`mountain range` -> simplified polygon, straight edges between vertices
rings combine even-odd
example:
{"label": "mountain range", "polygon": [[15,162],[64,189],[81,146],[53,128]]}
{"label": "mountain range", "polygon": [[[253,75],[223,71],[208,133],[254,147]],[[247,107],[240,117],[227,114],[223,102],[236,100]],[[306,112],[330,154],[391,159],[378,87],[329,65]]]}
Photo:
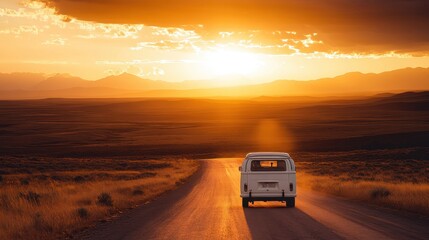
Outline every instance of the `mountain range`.
{"label": "mountain range", "polygon": [[376,94],[388,92],[397,92],[429,90],[429,68],[405,68],[376,74],[371,72],[367,74],[356,72],[349,73],[335,77],[304,81],[296,80],[279,80],[267,83],[236,86],[222,86],[226,81],[207,80],[196,81],[170,82],[145,79],[126,73],[114,76],[110,76],[94,81],[84,79],[66,74],[58,74],[51,76],[39,73],[0,73],[0,99],[23,99],[46,98],[83,98],[104,97],[108,98],[123,97],[248,97],[271,96],[275,97],[284,96],[347,96],[367,94]]}

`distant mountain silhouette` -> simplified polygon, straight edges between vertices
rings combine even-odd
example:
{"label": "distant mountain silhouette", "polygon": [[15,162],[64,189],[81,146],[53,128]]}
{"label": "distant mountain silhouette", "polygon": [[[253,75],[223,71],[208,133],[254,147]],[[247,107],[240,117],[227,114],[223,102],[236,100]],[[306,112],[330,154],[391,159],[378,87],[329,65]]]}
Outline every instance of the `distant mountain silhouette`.
{"label": "distant mountain silhouette", "polygon": [[85,88],[90,87],[92,86],[92,82],[82,79],[81,78],[72,76],[68,74],[57,74],[55,75],[47,78],[47,79],[40,82],[32,87],[31,90],[57,90],[75,88]]}
{"label": "distant mountain silhouette", "polygon": [[137,76],[127,73],[122,73],[124,74],[113,76],[109,76],[105,78],[98,80],[94,82],[94,86],[100,87],[104,87],[120,89],[137,90],[141,90],[164,89],[174,89],[177,85],[174,83],[163,81],[159,81],[143,79]]}
{"label": "distant mountain silhouette", "polygon": [[39,73],[0,73],[0,91],[22,90],[28,89],[45,80],[46,78],[45,74]]}
{"label": "distant mountain silhouette", "polygon": [[199,89],[180,91],[176,90],[172,91],[161,90],[145,93],[145,96],[164,96],[185,97],[192,96],[196,97],[213,96],[247,96],[252,97],[259,96],[330,96],[371,95],[388,92],[392,92],[396,93],[400,92],[420,90],[429,90],[429,68],[407,68],[376,74],[373,73],[366,74],[355,72],[342,75],[332,78],[326,78],[315,80],[306,81],[284,80],[280,80],[268,83],[253,85],[226,88],[206,89]]}
{"label": "distant mountain silhouette", "polygon": [[91,81],[65,74],[59,74],[47,77],[43,74],[22,73],[0,74],[0,99],[15,99],[60,97],[74,97],[78,98],[105,97],[253,97],[308,96],[316,97],[327,96],[346,96],[373,95],[383,93],[396,93],[400,92],[429,90],[429,68],[407,68],[376,74],[372,73],[366,74],[355,72],[349,73],[332,78],[324,78],[316,80],[303,81],[287,80],[279,80],[272,82],[260,84],[228,87],[218,87],[223,85],[216,80],[208,81],[197,81],[169,82],[144,79],[134,75],[126,73],[120,75],[103,78],[95,81]]}

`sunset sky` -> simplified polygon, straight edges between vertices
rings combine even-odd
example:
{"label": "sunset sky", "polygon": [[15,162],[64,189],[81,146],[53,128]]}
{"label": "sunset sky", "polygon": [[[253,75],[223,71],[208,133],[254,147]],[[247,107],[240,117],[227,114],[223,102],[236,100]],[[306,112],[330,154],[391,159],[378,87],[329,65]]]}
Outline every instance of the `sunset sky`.
{"label": "sunset sky", "polygon": [[309,0],[183,0],[53,0],[37,1],[1,0],[0,5],[0,72],[20,72],[67,73],[89,79],[96,79],[109,75],[127,72],[146,78],[174,81],[242,76],[251,81],[269,81],[279,79],[311,79],[333,76],[353,71],[378,72],[406,67],[429,67],[429,2],[425,0],[327,0],[323,1]]}

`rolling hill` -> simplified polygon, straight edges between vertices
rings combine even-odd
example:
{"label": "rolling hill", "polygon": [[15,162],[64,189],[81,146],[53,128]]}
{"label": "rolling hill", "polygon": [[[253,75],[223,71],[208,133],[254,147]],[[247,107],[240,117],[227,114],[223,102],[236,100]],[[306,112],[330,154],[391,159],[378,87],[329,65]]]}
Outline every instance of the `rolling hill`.
{"label": "rolling hill", "polygon": [[407,68],[376,74],[372,73],[366,74],[355,72],[342,75],[332,78],[326,78],[315,80],[306,81],[280,80],[263,84],[234,87],[211,89],[175,90],[162,90],[146,92],[145,96],[151,97],[160,96],[189,97],[189,96],[200,97],[211,96],[228,97],[239,96],[243,97],[268,96],[335,96],[366,95],[370,95],[388,92],[399,92],[429,90],[429,68]]}
{"label": "rolling hill", "polygon": [[326,78],[305,81],[289,80],[279,80],[267,83],[229,87],[222,87],[214,81],[208,81],[204,80],[198,81],[170,82],[145,79],[126,73],[115,76],[110,76],[95,81],[91,81],[65,74],[59,74],[47,77],[42,74],[22,73],[0,74],[0,99],[21,99],[70,97],[75,98],[116,97],[250,97],[269,96],[273,97],[286,96],[346,96],[369,95],[390,92],[395,93],[400,92],[429,90],[429,68],[407,68],[376,74],[372,73],[366,74],[355,72],[349,73],[332,78]]}

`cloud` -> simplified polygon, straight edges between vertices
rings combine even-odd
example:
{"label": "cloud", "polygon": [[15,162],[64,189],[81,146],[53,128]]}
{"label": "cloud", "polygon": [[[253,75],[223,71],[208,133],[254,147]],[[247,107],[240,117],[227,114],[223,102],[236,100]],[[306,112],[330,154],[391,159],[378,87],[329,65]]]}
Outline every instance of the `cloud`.
{"label": "cloud", "polygon": [[134,59],[136,60],[126,61],[112,61],[106,60],[100,61],[96,61],[96,64],[105,65],[144,65],[163,64],[167,64],[186,63],[194,63],[197,61],[188,59],[178,60],[166,60],[168,59],[162,60],[146,60]]}
{"label": "cloud", "polygon": [[207,51],[216,51],[220,48],[246,52],[250,50],[255,53],[284,54],[298,54],[320,52],[327,50],[322,41],[318,38],[316,33],[300,35],[295,32],[283,31],[258,31],[236,32],[219,32],[217,36],[213,35],[210,39],[204,39],[194,31],[186,31],[186,34],[177,34],[177,32],[182,32],[184,29],[169,29],[170,34],[164,34],[160,35],[159,32],[153,32],[153,34],[160,37],[147,41],[141,41],[136,45],[129,49],[137,51],[149,48],[161,50],[176,51],[192,51],[196,52]]}
{"label": "cloud", "polygon": [[0,30],[0,34],[11,34],[17,36],[24,34],[32,34],[36,35],[43,31],[43,29],[41,29],[38,27],[34,25],[22,25],[22,26],[6,28],[1,28]]}
{"label": "cloud", "polygon": [[66,44],[67,40],[67,39],[60,37],[56,38],[47,40],[42,43],[44,45],[57,45],[64,46]]}
{"label": "cloud", "polygon": [[427,52],[429,48],[429,1],[424,0],[308,0],[192,0],[62,0],[42,0],[50,6],[54,7],[58,13],[82,20],[104,23],[141,24],[152,26],[167,27],[196,28],[197,33],[209,40],[221,32],[225,33],[246,32],[254,30],[270,32],[275,31],[293,31],[303,35],[316,33],[329,51],[374,53],[399,52],[418,54],[422,52]]}
{"label": "cloud", "polygon": [[109,75],[119,75],[123,73],[129,73],[137,76],[144,77],[157,77],[165,75],[165,70],[161,68],[153,66],[151,67],[139,67],[134,65],[130,65],[121,68],[109,69],[104,72],[108,74]]}
{"label": "cloud", "polygon": [[134,39],[138,38],[139,33],[143,30],[144,26],[140,24],[104,24],[82,21],[74,21],[80,30],[88,32],[86,34],[77,36],[84,39],[99,38],[104,38],[119,39],[130,38]]}

